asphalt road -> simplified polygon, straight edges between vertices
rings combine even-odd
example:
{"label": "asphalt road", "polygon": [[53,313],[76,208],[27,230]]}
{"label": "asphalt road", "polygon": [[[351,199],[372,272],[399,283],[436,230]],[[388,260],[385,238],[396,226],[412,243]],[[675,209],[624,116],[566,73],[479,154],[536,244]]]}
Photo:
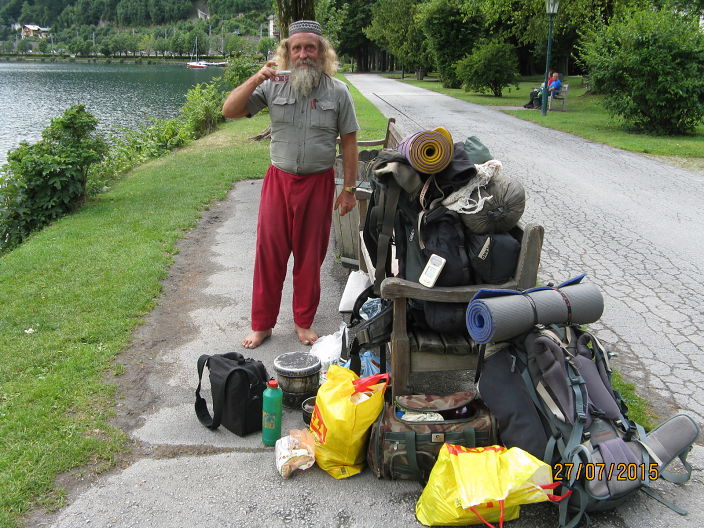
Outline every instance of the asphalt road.
{"label": "asphalt road", "polygon": [[593,326],[601,339],[621,353],[617,365],[664,417],[677,412],[687,412],[704,424],[704,300],[704,209],[701,198],[704,193],[704,173],[681,169],[662,162],[535,125],[482,106],[475,105],[375,75],[349,75],[351,82],[388,117],[395,117],[399,125],[408,133],[444,125],[458,142],[475,135],[487,145],[496,159],[502,160],[505,173],[522,181],[528,194],[524,220],[545,226],[545,242],[541,261],[540,280],[558,282],[584,272],[603,292],[607,303],[601,322]]}
{"label": "asphalt road", "polygon": [[[35,512],[28,517],[28,526],[96,527],[389,527],[418,526],[413,509],[422,488],[416,482],[378,481],[368,472],[339,482],[315,467],[283,481],[276,471],[272,449],[264,448],[257,434],[242,439],[223,429],[213,432],[198,424],[193,409],[197,357],[240,349],[238,342],[247,331],[256,216],[261,182],[239,182],[224,201],[210,208],[198,226],[182,242],[158,306],[135,334],[132,347],[117,359],[126,366],[120,384],[117,423],[127,430],[134,442],[133,456],[111,473],[94,478],[80,472],[64,480],[69,484],[69,505],[57,513]],[[522,180],[527,189],[529,204],[524,218],[545,224],[547,234],[540,278],[558,281],[583,272],[603,289],[607,301],[606,314],[597,329],[599,338],[621,350],[620,367],[666,415],[683,408],[701,421],[703,386],[698,348],[702,341],[701,290],[698,284],[701,268],[703,214],[698,204],[704,176],[526,123],[498,112],[370,75],[354,75],[351,81],[389,116],[394,116],[408,132],[443,124],[457,139],[476,134],[504,164],[506,173]],[[698,446],[690,458],[695,465],[694,479],[686,485],[656,484],[665,497],[689,509],[689,516],[681,517],[641,493],[613,513],[595,516],[593,525],[602,528],[694,527],[704,525],[702,473],[704,455]],[[323,296],[315,327],[323,334],[335,332],[341,320],[337,307],[346,276],[331,247],[323,271]],[[276,355],[301,349],[292,330],[290,277],[286,284],[280,319],[272,338],[247,355],[262,359],[271,372]],[[524,508],[520,519],[510,524],[517,528],[556,526],[556,509],[547,504]],[[287,410],[283,430],[303,427],[300,411]]]}

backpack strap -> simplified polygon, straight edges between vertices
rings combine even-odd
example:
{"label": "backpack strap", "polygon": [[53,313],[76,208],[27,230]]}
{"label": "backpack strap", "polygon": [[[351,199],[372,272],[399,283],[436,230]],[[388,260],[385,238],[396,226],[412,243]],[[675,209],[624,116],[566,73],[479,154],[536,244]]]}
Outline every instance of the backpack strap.
{"label": "backpack strap", "polygon": [[[196,398],[195,405],[195,412],[200,422],[208,428],[213,430],[218,428],[221,422],[221,407],[214,405],[214,412],[212,418],[208,410],[206,400],[200,396],[202,375],[204,367],[212,356],[208,355],[201,355],[198,360],[197,366],[199,381],[195,393]],[[218,396],[221,401],[224,399],[224,393],[225,389],[223,385]],[[215,402],[216,395],[213,391],[213,402]]]}
{"label": "backpack strap", "polygon": [[400,196],[401,190],[400,186],[392,179],[387,179],[386,191],[381,191],[384,195],[384,205],[382,218],[378,220],[379,231],[377,249],[377,257],[375,265],[375,269],[374,292],[379,295],[381,282],[386,278],[387,263],[394,225],[398,202]]}

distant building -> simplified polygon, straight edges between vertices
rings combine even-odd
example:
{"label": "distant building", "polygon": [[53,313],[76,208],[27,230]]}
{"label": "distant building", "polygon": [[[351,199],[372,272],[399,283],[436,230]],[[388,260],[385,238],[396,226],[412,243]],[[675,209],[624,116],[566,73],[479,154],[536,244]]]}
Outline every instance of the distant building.
{"label": "distant building", "polygon": [[197,10],[198,18],[201,19],[210,19],[210,14],[199,9]]}
{"label": "distant building", "polygon": [[268,17],[269,27],[268,36],[271,38],[278,38],[280,34],[277,24],[275,22],[275,16],[273,15],[269,15]]}
{"label": "distant building", "polygon": [[50,32],[51,28],[43,28],[37,25],[30,24],[26,24],[22,26],[21,34],[21,38],[32,37],[37,37],[42,39],[48,37]]}

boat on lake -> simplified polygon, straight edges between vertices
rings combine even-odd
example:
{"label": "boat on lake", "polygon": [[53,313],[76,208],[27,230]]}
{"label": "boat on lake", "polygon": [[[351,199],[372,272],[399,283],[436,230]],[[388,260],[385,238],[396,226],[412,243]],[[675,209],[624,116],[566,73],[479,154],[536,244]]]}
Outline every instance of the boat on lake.
{"label": "boat on lake", "polygon": [[210,66],[217,67],[225,67],[228,65],[227,61],[217,62],[211,62],[200,60],[198,60],[198,40],[196,36],[193,52],[191,58],[195,55],[195,60],[186,63],[186,67],[190,69],[204,69]]}

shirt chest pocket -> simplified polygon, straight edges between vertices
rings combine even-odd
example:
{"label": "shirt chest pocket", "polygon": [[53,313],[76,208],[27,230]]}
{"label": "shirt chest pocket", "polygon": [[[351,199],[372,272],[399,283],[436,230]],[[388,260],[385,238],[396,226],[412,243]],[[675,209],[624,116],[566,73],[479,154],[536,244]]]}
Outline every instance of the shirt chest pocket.
{"label": "shirt chest pocket", "polygon": [[337,119],[338,115],[336,105],[334,102],[325,100],[318,100],[316,102],[314,111],[312,117],[311,123],[313,127],[322,128],[337,129]]}
{"label": "shirt chest pocket", "polygon": [[296,98],[290,97],[281,96],[274,98],[270,106],[271,119],[273,123],[292,123],[294,119],[295,107]]}

